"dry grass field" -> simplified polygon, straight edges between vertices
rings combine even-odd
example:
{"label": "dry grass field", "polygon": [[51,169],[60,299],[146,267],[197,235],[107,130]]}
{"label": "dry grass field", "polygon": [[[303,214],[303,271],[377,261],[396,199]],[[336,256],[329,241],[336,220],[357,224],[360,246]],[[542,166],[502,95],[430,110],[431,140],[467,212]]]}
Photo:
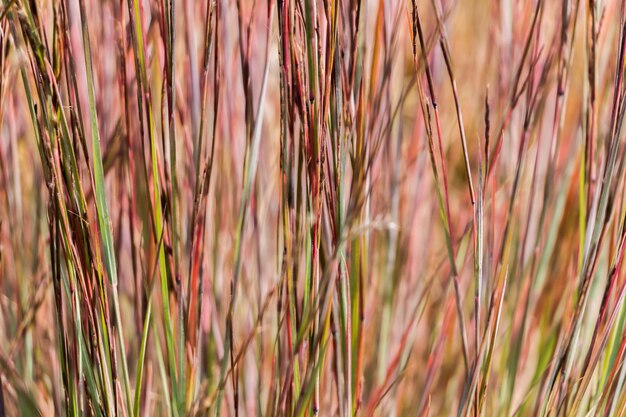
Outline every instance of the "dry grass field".
{"label": "dry grass field", "polygon": [[626,113],[626,8],[624,0],[0,0],[0,416],[134,417],[413,416],[626,416],[626,171],[626,138],[622,126]]}

